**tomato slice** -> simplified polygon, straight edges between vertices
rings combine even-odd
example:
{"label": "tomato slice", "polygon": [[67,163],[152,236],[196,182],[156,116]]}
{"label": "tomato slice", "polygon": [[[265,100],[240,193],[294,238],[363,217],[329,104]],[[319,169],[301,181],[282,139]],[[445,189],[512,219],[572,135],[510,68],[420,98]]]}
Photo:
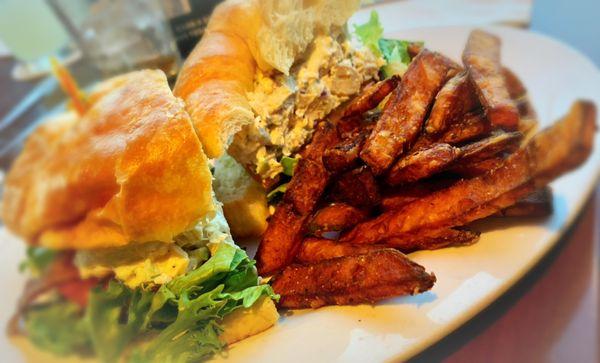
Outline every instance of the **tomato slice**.
{"label": "tomato slice", "polygon": [[88,301],[89,295],[90,290],[94,287],[98,285],[99,281],[98,279],[87,279],[83,280],[79,279],[66,282],[56,287],[60,294],[68,300],[73,302],[77,304],[82,307],[86,306]]}

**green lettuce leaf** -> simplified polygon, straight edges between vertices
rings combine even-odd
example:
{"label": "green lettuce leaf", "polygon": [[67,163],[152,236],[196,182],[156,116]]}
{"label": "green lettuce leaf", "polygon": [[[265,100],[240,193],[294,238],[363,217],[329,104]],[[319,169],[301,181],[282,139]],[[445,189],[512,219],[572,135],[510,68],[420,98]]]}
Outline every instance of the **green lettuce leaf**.
{"label": "green lettuce leaf", "polygon": [[43,310],[34,309],[27,313],[27,329],[34,343],[41,347],[61,355],[87,350],[94,353],[104,362],[114,362],[119,360],[125,350],[133,344],[134,348],[129,358],[132,362],[195,362],[206,358],[222,349],[224,344],[218,339],[222,329],[220,322],[226,315],[239,308],[249,308],[262,296],[277,298],[269,285],[260,285],[254,262],[239,247],[222,242],[203,265],[177,278],[155,290],[140,288],[134,290],[115,280],[111,280],[106,287],[99,287],[91,291],[88,305],[84,316],[76,305],[61,302],[49,305]]}
{"label": "green lettuce leaf", "polygon": [[241,307],[250,307],[262,296],[272,296],[272,291],[269,285],[252,286],[234,293],[226,293],[222,284],[212,290],[194,298],[194,291],[184,292],[178,300],[178,314],[176,320],[165,329],[161,331],[159,335],[148,344],[138,349],[132,354],[131,361],[135,363],[140,362],[196,362],[209,357],[223,348],[223,343],[218,339],[223,327],[218,322],[228,314]]}
{"label": "green lettuce leaf", "polygon": [[171,281],[166,287],[178,296],[191,287],[201,288],[201,292],[212,289],[218,285],[226,273],[234,271],[243,260],[248,258],[244,251],[235,246],[230,245],[226,243],[221,243],[218,247],[215,253],[211,258],[198,268],[186,274]]}
{"label": "green lettuce leaf", "polygon": [[380,39],[378,43],[386,63],[381,70],[385,78],[391,77],[393,75],[403,75],[407,68],[411,60],[408,51],[409,42],[401,40]]}
{"label": "green lettuce leaf", "polygon": [[293,176],[295,168],[298,162],[298,160],[299,159],[286,156],[283,156],[280,162],[283,168],[283,173],[288,176]]}
{"label": "green lettuce leaf", "polygon": [[[192,294],[198,296],[212,290],[222,284],[226,292],[239,291],[258,285],[258,275],[253,261],[249,259],[245,252],[236,246],[221,243],[212,257],[197,269],[175,279],[166,285],[161,286],[153,298],[146,322],[147,326],[152,324],[153,320],[161,323],[172,322],[176,316],[170,311],[169,306],[175,305],[180,297],[184,295],[188,297]],[[161,311],[165,306],[167,311]],[[158,319],[154,320],[155,314]]]}
{"label": "green lettuce leaf", "polygon": [[382,38],[383,33],[383,29],[376,11],[372,11],[368,22],[361,25],[355,26],[355,32],[358,38],[364,46],[368,47],[375,55],[383,57],[386,63],[381,69],[384,78],[388,78],[394,75],[403,75],[411,61],[408,51],[409,41],[389,39]]}
{"label": "green lettuce leaf", "polygon": [[181,298],[177,300],[177,318],[163,330],[147,345],[134,351],[131,358],[131,362],[185,362],[202,359],[219,351],[223,347],[218,338],[221,330],[215,321],[219,316],[218,311],[226,305],[226,301],[216,299],[223,287],[219,286],[212,291],[201,295],[195,299],[191,300],[188,292],[184,292]]}
{"label": "green lettuce leaf", "polygon": [[125,347],[139,335],[144,324],[146,315],[149,310],[153,294],[140,289],[132,290],[117,281],[112,280],[106,289],[100,288],[95,289],[91,292],[88,306],[86,312],[85,320],[88,325],[88,333],[92,341],[94,350],[103,362],[113,362],[118,358]]}
{"label": "green lettuce leaf", "polygon": [[218,338],[223,329],[218,322],[225,316],[236,309],[243,307],[251,307],[262,295],[277,298],[269,285],[258,285],[258,277],[254,262],[248,258],[245,252],[237,247],[224,243],[219,245],[214,255],[200,268],[174,280],[170,283],[162,286],[154,296],[148,316],[148,325],[169,323],[165,329],[160,332],[157,337],[143,347],[136,350],[132,355],[131,362],[193,362],[201,360],[221,350],[224,346]]}
{"label": "green lettuce leaf", "polygon": [[44,350],[46,350],[60,356],[65,356],[76,352],[81,353],[88,353],[92,352],[92,343],[87,332],[87,327],[82,317],[81,308],[75,304],[65,301],[61,301],[50,304],[33,308],[28,311],[24,317],[26,331],[32,343]]}
{"label": "green lettuce leaf", "polygon": [[381,38],[383,34],[383,28],[379,20],[378,12],[372,11],[368,22],[364,24],[354,26],[355,33],[363,45],[367,47],[378,57],[382,56],[382,54],[378,43]]}
{"label": "green lettuce leaf", "polygon": [[33,246],[29,246],[26,250],[26,259],[19,266],[19,271],[22,272],[29,270],[32,274],[37,275],[41,275],[54,259],[57,255],[57,251],[48,249],[43,247]]}
{"label": "green lettuce leaf", "polygon": [[[211,257],[200,267],[163,285],[155,292],[148,292],[140,289],[132,291],[121,284],[113,282],[97,299],[92,309],[97,312],[90,320],[95,322],[89,326],[95,326],[94,346],[100,357],[106,362],[113,361],[133,339],[145,333],[152,333],[157,335],[142,347],[135,350],[130,358],[134,362],[189,362],[201,360],[221,350],[223,346],[218,337],[222,330],[218,322],[229,313],[238,308],[251,306],[262,296],[276,297],[269,285],[259,285],[257,272],[253,262],[242,249],[222,242]],[[122,306],[129,306],[127,316],[123,318]]]}
{"label": "green lettuce leaf", "polygon": [[285,193],[287,189],[288,183],[285,183],[278,186],[278,187],[270,191],[267,195],[267,199],[270,203],[272,201],[281,194]]}

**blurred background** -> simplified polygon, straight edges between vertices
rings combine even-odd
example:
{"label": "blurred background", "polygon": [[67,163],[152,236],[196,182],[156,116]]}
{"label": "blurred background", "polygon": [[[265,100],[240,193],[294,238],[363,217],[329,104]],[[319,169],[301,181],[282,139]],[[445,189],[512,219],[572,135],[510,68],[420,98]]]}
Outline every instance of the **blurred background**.
{"label": "blurred background", "polygon": [[20,149],[24,138],[34,126],[45,117],[64,109],[65,97],[52,73],[51,59],[55,59],[69,70],[79,85],[84,90],[98,81],[120,73],[143,68],[157,68],[163,70],[173,82],[182,62],[201,36],[211,11],[219,1],[213,0],[0,0],[0,118],[0,182],[2,171],[6,170]]}

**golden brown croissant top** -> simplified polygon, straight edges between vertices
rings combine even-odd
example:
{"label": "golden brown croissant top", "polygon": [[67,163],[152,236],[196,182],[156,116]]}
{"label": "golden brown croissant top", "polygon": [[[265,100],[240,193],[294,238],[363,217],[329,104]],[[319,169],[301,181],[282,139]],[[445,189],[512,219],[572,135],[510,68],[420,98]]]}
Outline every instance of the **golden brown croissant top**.
{"label": "golden brown croissant top", "polygon": [[119,246],[134,242],[159,241],[171,242],[173,236],[193,227],[202,217],[213,211],[211,176],[206,157],[182,101],[173,96],[168,86],[165,75],[159,71],[142,71],[129,74],[117,84],[115,89],[100,97],[79,121],[73,118],[42,125],[28,139],[21,154],[14,163],[6,179],[2,214],[6,225],[29,242],[55,248],[69,248],[86,249]]}

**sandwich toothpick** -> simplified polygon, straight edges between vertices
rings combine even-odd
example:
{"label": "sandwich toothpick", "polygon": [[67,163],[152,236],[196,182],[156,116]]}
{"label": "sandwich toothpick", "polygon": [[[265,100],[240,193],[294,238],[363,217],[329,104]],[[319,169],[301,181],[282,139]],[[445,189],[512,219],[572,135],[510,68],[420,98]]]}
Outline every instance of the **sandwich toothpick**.
{"label": "sandwich toothpick", "polygon": [[52,73],[58,81],[63,92],[67,95],[71,102],[77,113],[81,116],[88,110],[89,106],[86,95],[79,87],[76,81],[68,69],[61,64],[56,58],[52,57],[50,58]]}

